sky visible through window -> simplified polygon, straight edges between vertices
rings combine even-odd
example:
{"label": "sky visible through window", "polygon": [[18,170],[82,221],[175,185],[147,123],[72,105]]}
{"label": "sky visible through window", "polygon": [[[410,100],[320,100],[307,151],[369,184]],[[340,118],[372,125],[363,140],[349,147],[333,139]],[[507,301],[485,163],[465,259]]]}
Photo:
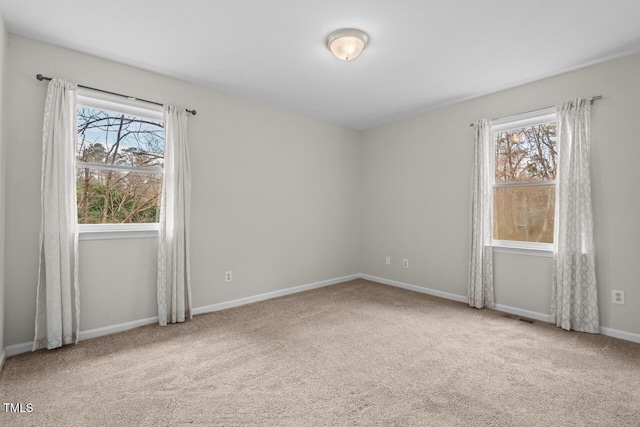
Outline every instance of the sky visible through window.
{"label": "sky visible through window", "polygon": [[125,114],[82,106],[78,107],[78,123],[77,160],[95,163],[122,164],[140,167],[162,167],[164,160],[164,127],[162,121],[133,116]]}

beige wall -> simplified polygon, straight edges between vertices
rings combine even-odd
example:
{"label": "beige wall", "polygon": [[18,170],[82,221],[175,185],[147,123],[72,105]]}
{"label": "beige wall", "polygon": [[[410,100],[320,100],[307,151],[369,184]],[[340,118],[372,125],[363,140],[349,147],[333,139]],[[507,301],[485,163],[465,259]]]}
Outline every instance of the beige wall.
{"label": "beige wall", "polygon": [[5,179],[6,163],[5,148],[6,122],[4,119],[5,110],[4,106],[6,89],[5,74],[6,76],[7,40],[8,36],[5,27],[4,20],[0,14],[0,355],[4,348],[4,313],[5,309],[4,296],[4,264],[5,242],[5,201],[4,192],[6,177]]}
{"label": "beige wall", "polygon": [[[6,346],[33,340],[33,330],[38,260],[38,242],[41,135],[46,84],[35,80],[36,73],[64,78],[86,85],[196,109],[198,115],[188,119],[193,181],[192,230],[192,259],[193,305],[197,307],[357,273],[359,260],[360,182],[360,133],[265,105],[231,96],[130,67],[10,34],[9,39],[8,78],[10,83],[7,95],[8,108],[7,179],[13,184],[7,188],[6,277]],[[157,239],[80,241],[81,331],[156,316],[155,265]],[[224,284],[225,270],[233,270],[233,283]]]}
{"label": "beige wall", "polygon": [[[467,277],[469,230],[470,178],[473,150],[473,131],[469,123],[481,118],[495,118],[555,105],[575,97],[604,96],[592,109],[592,184],[599,301],[602,326],[640,334],[640,281],[636,270],[640,254],[640,192],[636,187],[640,180],[640,141],[636,127],[640,118],[640,55],[635,55],[493,94],[364,132],[363,159],[363,204],[361,272],[371,275],[465,296],[467,292]],[[541,313],[549,313],[551,269],[551,259],[524,255],[497,253],[495,257],[495,292],[497,303]],[[626,306],[611,305],[611,289],[621,289],[626,291]],[[401,258],[409,258],[410,269],[402,269]],[[385,256],[392,256],[392,265],[385,265]]]}

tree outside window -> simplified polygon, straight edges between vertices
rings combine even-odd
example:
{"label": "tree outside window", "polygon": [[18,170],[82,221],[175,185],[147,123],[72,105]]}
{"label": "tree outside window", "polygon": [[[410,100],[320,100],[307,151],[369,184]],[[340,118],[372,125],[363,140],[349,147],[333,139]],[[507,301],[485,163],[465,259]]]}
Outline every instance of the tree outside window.
{"label": "tree outside window", "polygon": [[553,243],[555,210],[555,199],[557,160],[557,130],[555,121],[494,132],[495,153],[494,214],[494,239],[499,240],[546,243]]}
{"label": "tree outside window", "polygon": [[156,223],[158,219],[164,161],[165,134],[163,121],[83,105],[79,105],[77,112],[77,147],[76,145],[78,220],[78,224],[141,223]]}

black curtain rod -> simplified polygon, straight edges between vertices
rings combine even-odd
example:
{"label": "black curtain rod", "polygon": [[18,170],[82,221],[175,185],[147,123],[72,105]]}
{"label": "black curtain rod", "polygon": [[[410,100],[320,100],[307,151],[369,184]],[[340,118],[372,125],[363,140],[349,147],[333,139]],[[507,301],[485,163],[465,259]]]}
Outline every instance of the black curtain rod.
{"label": "black curtain rod", "polygon": [[[597,100],[599,100],[603,98],[601,95],[596,95],[598,96],[594,96],[589,99],[590,103],[592,104]],[[525,114],[534,112],[539,110],[546,109],[546,108],[542,108],[542,109],[533,110],[522,113],[516,114],[517,115]],[[499,120],[505,117],[499,117],[501,118],[495,118],[491,120],[493,121]],[[470,126],[474,126],[474,123],[470,123],[469,127]],[[546,107],[548,108],[552,108],[550,107]]]}
{"label": "black curtain rod", "polygon": [[[92,90],[104,93],[113,95],[127,98],[132,100],[136,100],[156,105],[163,106],[163,104],[156,102],[142,99],[109,91],[95,88],[82,85],[77,85],[78,87]],[[45,80],[50,81],[52,78],[44,76],[41,74],[37,74],[36,77],[39,81]],[[195,116],[196,114],[196,110],[184,109],[189,113]]]}

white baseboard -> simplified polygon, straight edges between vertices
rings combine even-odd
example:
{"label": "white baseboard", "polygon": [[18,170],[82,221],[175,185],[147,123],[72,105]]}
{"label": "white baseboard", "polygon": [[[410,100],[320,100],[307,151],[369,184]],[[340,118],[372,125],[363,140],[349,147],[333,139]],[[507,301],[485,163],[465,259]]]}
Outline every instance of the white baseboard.
{"label": "white baseboard", "polygon": [[[469,299],[465,296],[459,295],[365,274],[355,274],[280,290],[196,308],[192,311],[195,315],[218,311],[265,300],[328,286],[360,278],[379,283],[460,302],[467,303]],[[108,335],[133,329],[142,326],[158,322],[158,316],[147,318],[79,332],[80,341]],[[512,307],[496,303],[495,310],[550,323],[550,315]],[[31,351],[33,345],[32,341],[8,346],[0,354],[0,371],[6,358]],[[640,334],[628,332],[606,327],[601,327],[601,334],[629,341],[640,343]]]}
{"label": "white baseboard", "polygon": [[361,274],[355,274],[346,276],[313,283],[279,290],[233,300],[197,308],[192,311],[195,315],[213,312],[235,307],[261,301],[287,295],[328,286],[360,278]]}
{"label": "white baseboard", "polygon": [[549,323],[551,320],[551,316],[548,314],[541,313],[523,309],[513,307],[500,304],[494,304],[494,310],[495,310],[524,317]]}
{"label": "white baseboard", "polygon": [[633,333],[615,329],[607,327],[601,327],[600,330],[601,334],[604,335],[629,341],[640,343],[640,334]]}
{"label": "white baseboard", "polygon": [[98,328],[85,331],[80,331],[79,334],[78,340],[81,341],[108,335],[133,329],[142,326],[150,324],[158,323],[158,316],[157,316],[147,318]]}
{"label": "white baseboard", "polygon": [[[378,277],[365,274],[361,274],[360,277],[367,280],[392,286],[410,290],[460,302],[468,303],[468,297],[460,295],[432,289],[393,280]],[[550,315],[517,308],[500,304],[494,304],[494,310],[495,310],[546,322],[550,322]]]}
{"label": "white baseboard", "polygon": [[432,289],[397,281],[364,274],[360,274],[361,278],[372,281],[417,292],[452,300],[467,303],[468,299],[467,297],[442,291]]}
{"label": "white baseboard", "polygon": [[[278,297],[323,287],[360,278],[359,274],[351,275],[293,287],[243,298],[202,307],[196,308],[192,311],[195,315],[217,311]],[[158,316],[117,324],[79,332],[79,341],[95,338],[129,330],[142,326],[158,322]],[[2,353],[4,361],[5,353],[7,358],[19,354],[32,351],[33,342],[28,342],[8,346]]]}
{"label": "white baseboard", "polygon": [[[517,315],[524,317],[549,323],[551,323],[551,315],[547,314],[529,311],[499,304],[495,304],[495,310]],[[633,342],[640,343],[640,334],[633,333],[607,327],[601,326],[600,329],[600,334],[606,336],[617,338]]]}
{"label": "white baseboard", "polygon": [[[469,298],[459,295],[422,287],[406,283],[364,274],[360,274],[361,278],[375,282],[427,294],[452,300],[467,303]],[[495,310],[536,320],[549,323],[551,322],[551,316],[548,314],[536,312],[500,304],[495,304],[494,307]],[[640,343],[640,334],[633,333],[602,326],[600,328],[600,334],[633,342]]]}
{"label": "white baseboard", "polygon": [[[78,340],[81,341],[108,335],[129,330],[149,324],[158,323],[158,316],[142,319],[98,328],[79,332]],[[33,346],[33,342],[27,342],[8,346],[6,348],[6,356],[10,357],[15,355],[32,351]]]}
{"label": "white baseboard", "polygon": [[33,342],[26,342],[24,343],[16,344],[8,346],[5,348],[6,356],[7,358],[19,354],[29,352],[31,351],[33,346]]}

